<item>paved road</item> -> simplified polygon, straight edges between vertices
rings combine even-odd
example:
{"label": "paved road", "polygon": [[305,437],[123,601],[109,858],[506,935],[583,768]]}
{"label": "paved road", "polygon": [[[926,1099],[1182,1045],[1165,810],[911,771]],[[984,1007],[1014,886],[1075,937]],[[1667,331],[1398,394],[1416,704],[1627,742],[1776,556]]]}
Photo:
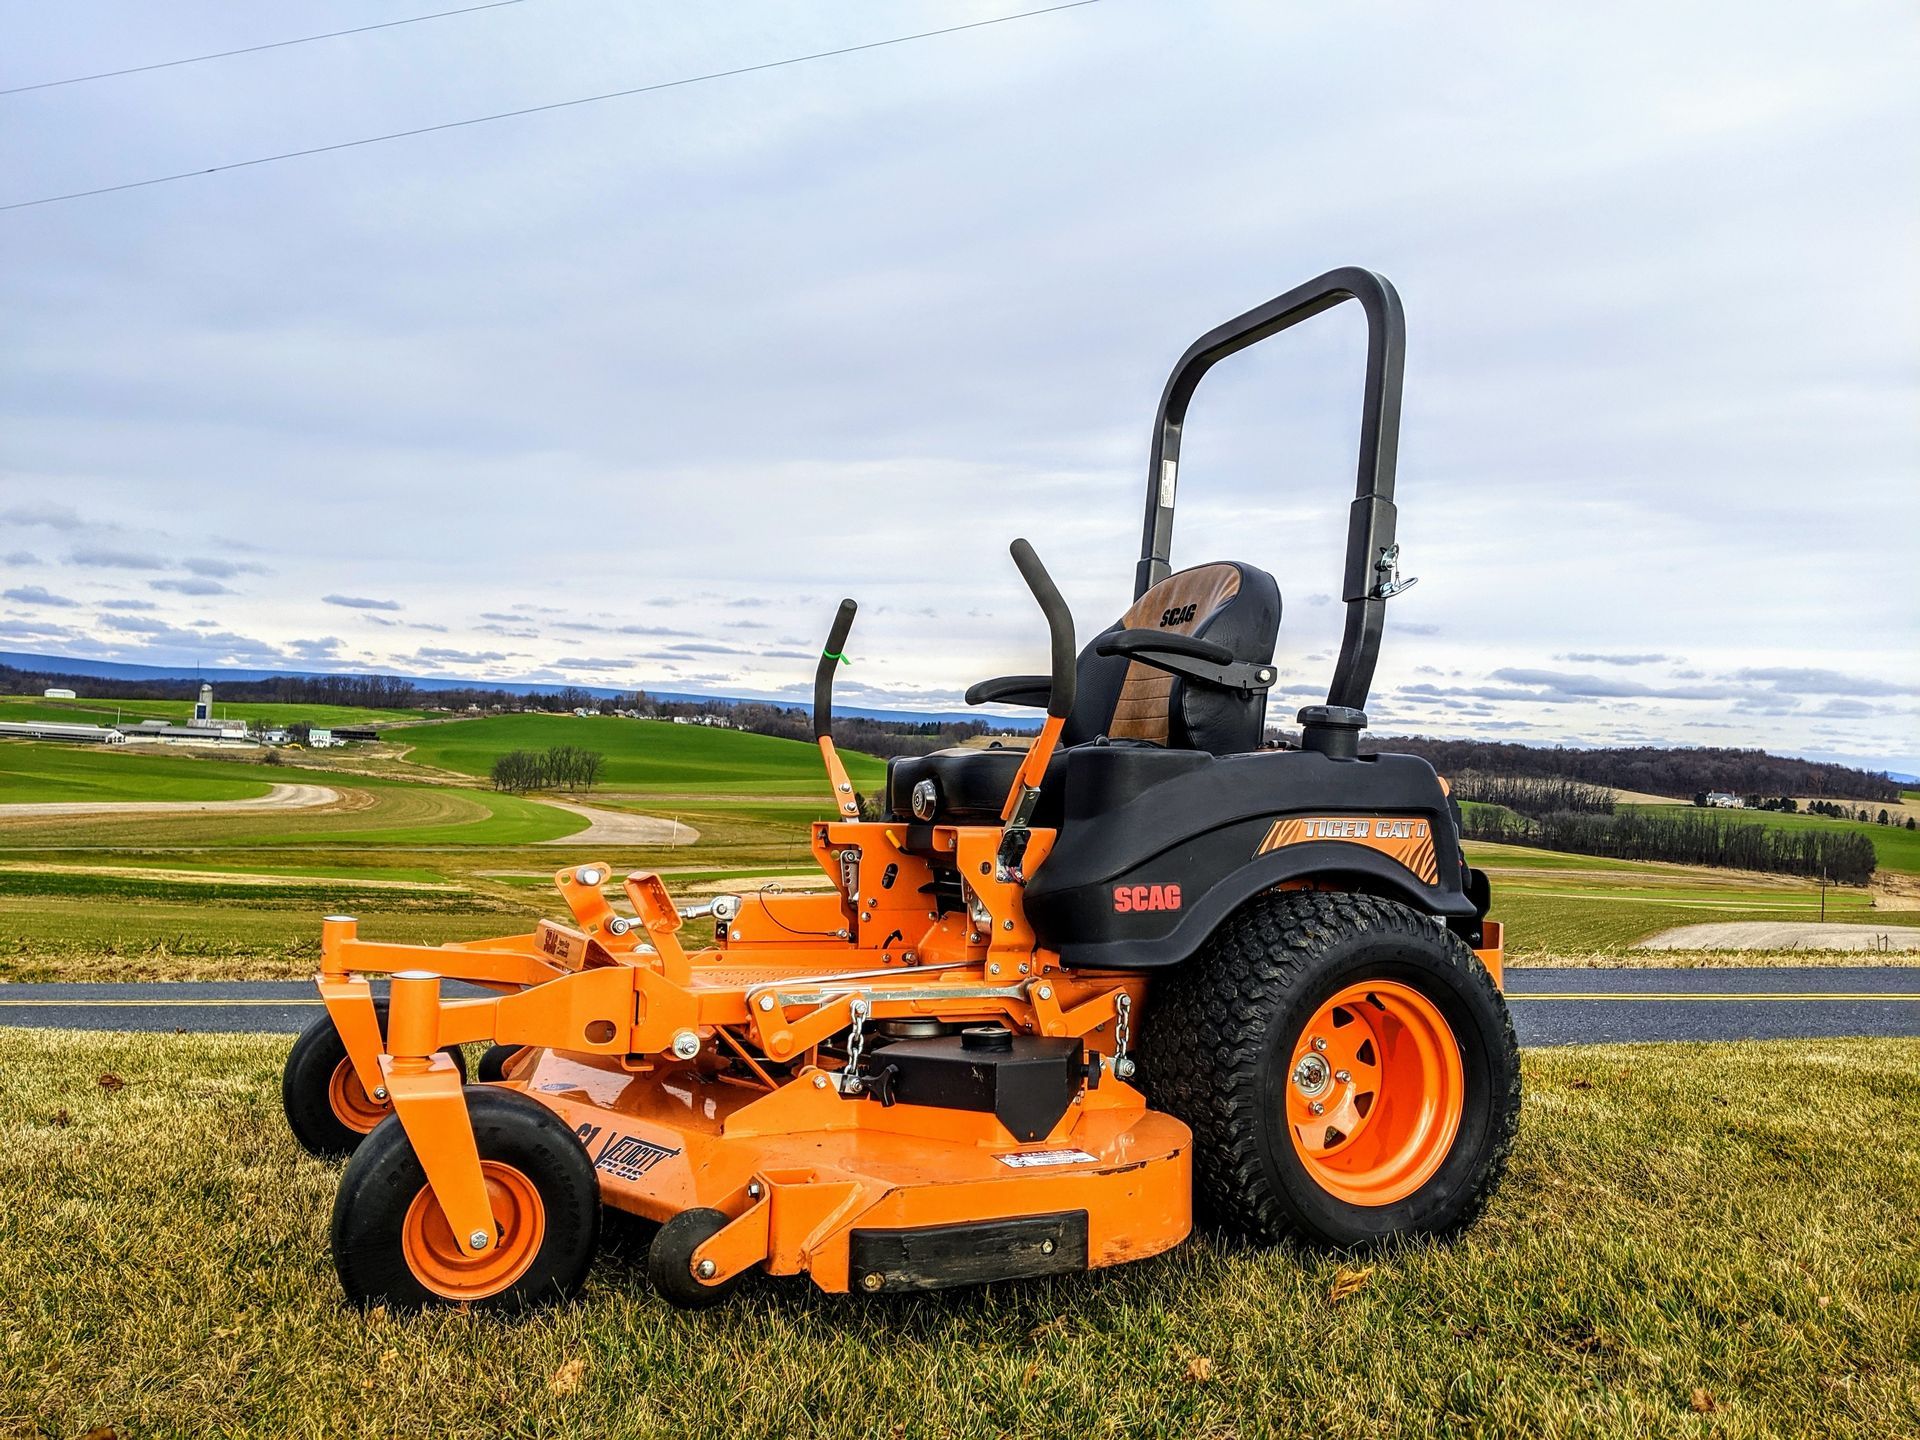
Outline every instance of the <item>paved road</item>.
{"label": "paved road", "polygon": [[[1724,969],[1510,969],[1507,989],[1522,1045],[1538,1046],[1625,1041],[1920,1035],[1920,969],[1868,966]],[[151,1031],[297,1032],[321,1011],[309,982],[0,984],[0,1024]]]}

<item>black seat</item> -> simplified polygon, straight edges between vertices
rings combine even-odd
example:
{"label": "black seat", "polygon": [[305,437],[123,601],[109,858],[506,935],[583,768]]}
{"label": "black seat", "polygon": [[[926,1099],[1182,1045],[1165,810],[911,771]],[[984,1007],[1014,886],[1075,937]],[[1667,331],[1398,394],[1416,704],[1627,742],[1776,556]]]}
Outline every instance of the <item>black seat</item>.
{"label": "black seat", "polygon": [[[1233,662],[1267,667],[1272,661],[1282,606],[1277,584],[1267,572],[1240,562],[1218,562],[1177,572],[1146,591],[1120,619],[1092,640],[1078,656],[1075,706],[1062,731],[1062,747],[1094,743],[1142,745],[1229,755],[1259,749],[1264,729],[1266,688],[1245,690],[1185,674],[1175,674],[1128,654],[1100,653],[1103,644],[1127,632],[1147,631],[1211,642],[1231,653]],[[957,747],[922,756],[895,757],[888,764],[887,809],[894,818],[924,823],[977,824],[996,822],[1024,754],[1021,749]],[[1044,705],[1047,683],[1042,676],[1028,682],[989,682],[968,693]],[[1056,751],[1033,823],[1056,824],[1060,799],[1056,781],[1064,756]],[[913,790],[923,779],[933,782],[933,803],[914,808]]]}

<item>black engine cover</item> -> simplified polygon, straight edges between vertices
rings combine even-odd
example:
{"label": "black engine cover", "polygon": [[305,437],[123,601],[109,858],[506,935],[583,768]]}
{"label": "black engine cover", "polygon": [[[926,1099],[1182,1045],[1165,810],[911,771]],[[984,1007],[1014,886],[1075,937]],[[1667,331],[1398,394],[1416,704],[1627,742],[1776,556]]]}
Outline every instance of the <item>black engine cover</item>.
{"label": "black engine cover", "polygon": [[869,1093],[888,1102],[992,1113],[1018,1141],[1029,1142],[1046,1137],[1065,1113],[1087,1076],[1081,1040],[1017,1035],[1004,1037],[1000,1049],[971,1048],[963,1035],[892,1041],[868,1053]]}

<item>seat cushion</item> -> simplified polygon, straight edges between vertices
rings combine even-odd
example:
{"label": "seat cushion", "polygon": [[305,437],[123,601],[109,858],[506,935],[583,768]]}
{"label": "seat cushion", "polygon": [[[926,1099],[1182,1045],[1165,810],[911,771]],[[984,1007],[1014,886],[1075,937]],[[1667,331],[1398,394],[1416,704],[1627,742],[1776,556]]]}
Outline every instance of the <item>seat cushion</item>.
{"label": "seat cushion", "polygon": [[[889,759],[887,774],[887,811],[891,817],[916,823],[961,824],[999,824],[1003,806],[1026,753],[1021,747],[954,747],[922,756],[902,756]],[[1050,761],[1033,824],[1055,825],[1060,811],[1060,783],[1064,752],[1057,751]],[[931,818],[915,814],[912,802],[914,788],[921,780],[931,780],[935,787],[935,805]]]}

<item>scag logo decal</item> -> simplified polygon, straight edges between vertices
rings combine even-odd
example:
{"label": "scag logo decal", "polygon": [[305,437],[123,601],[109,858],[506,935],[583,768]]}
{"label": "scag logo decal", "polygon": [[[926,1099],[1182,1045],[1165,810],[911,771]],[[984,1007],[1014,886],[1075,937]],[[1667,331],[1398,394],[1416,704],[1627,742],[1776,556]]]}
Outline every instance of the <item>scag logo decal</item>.
{"label": "scag logo decal", "polygon": [[1197,611],[1197,603],[1190,603],[1184,606],[1168,608],[1163,614],[1159,623],[1161,628],[1169,627],[1190,622],[1195,618]]}
{"label": "scag logo decal", "polygon": [[1177,884],[1139,884],[1118,886],[1112,891],[1115,913],[1178,910],[1182,905],[1181,887]]}

